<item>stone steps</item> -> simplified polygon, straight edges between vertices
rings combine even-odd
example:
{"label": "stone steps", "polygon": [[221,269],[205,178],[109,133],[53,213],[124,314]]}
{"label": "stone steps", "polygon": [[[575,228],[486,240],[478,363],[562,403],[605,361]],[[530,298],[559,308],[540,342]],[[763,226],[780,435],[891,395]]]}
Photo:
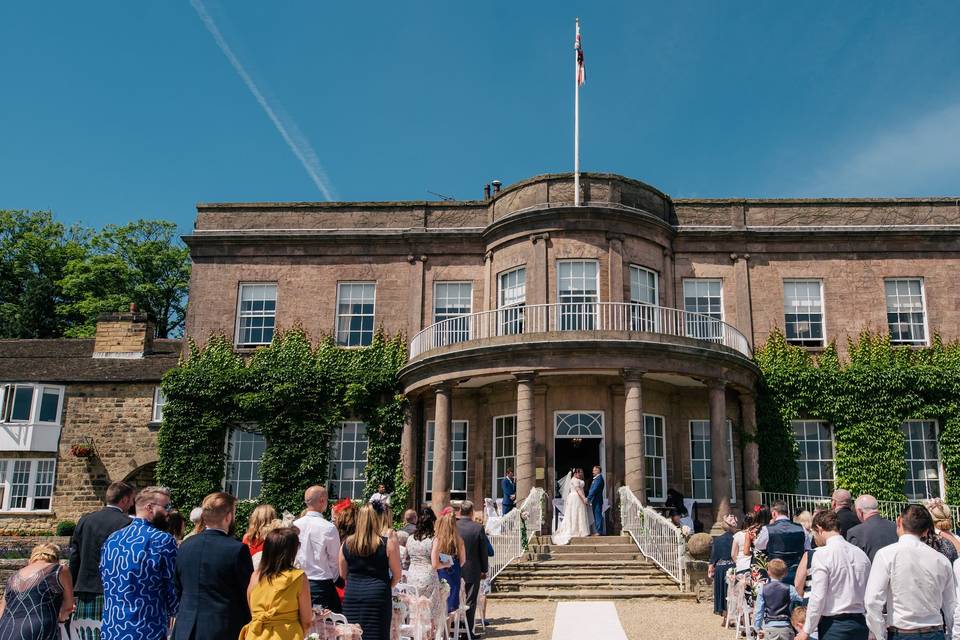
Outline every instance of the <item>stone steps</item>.
{"label": "stone steps", "polygon": [[678,584],[643,556],[628,536],[589,537],[572,539],[569,545],[553,545],[548,536],[535,536],[530,540],[527,555],[508,566],[494,581],[494,592],[489,596],[495,599],[585,600],[606,599],[690,599],[694,595],[681,593]]}
{"label": "stone steps", "polygon": [[684,600],[696,601],[696,594],[680,592],[677,587],[671,591],[651,589],[616,590],[596,589],[585,590],[579,589],[551,590],[532,589],[515,592],[509,592],[498,591],[488,594],[487,599],[516,601],[527,600],[551,601],[568,600],[626,600],[633,599]]}

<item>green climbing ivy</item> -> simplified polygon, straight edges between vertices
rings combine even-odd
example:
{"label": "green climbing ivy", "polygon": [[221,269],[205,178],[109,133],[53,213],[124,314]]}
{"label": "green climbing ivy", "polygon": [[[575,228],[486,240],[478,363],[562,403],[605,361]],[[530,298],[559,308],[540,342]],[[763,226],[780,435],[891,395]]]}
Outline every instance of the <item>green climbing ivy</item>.
{"label": "green climbing ivy", "polygon": [[276,334],[274,341],[246,358],[235,353],[231,342],[222,336],[215,336],[202,348],[190,342],[189,357],[165,375],[162,385],[167,400],[158,437],[159,460],[157,466],[157,480],[171,488],[176,506],[188,510],[199,503],[205,495],[220,489],[225,467],[225,438],[230,428],[254,425],[267,441],[260,469],[263,480],[260,501],[297,514],[302,508],[303,489],[311,484],[326,483],[330,440],[337,424],[345,419],[367,422],[369,445],[364,498],[372,494],[380,482],[400,492],[394,503],[409,492],[399,467],[401,433],[408,405],[397,376],[406,359],[406,345],[402,336],[387,338],[379,331],[369,347],[348,349],[336,346],[328,336],[315,347],[301,328]]}
{"label": "green climbing ivy", "polygon": [[916,348],[891,345],[888,335],[865,333],[848,342],[848,358],[841,359],[834,343],[817,355],[787,343],[783,334],[776,330],[754,356],[762,373],[757,396],[758,445],[760,452],[760,480],[764,491],[793,492],[796,488],[798,451],[790,421],[801,419],[827,420],[834,428],[836,484],[856,494],[869,493],[882,500],[904,500],[905,446],[901,426],[906,420],[936,419],[940,426],[939,448],[947,480],[947,500],[955,504],[960,498],[960,463],[960,343],[943,344],[937,336],[930,347]]}

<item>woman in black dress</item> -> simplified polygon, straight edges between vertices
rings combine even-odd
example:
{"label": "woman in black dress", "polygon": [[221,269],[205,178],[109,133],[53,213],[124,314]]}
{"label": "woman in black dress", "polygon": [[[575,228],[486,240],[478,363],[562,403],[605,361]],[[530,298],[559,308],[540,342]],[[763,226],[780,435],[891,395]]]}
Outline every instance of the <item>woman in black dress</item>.
{"label": "woman in black dress", "polygon": [[381,520],[376,510],[382,507],[377,503],[364,505],[358,512],[355,533],[347,538],[342,546],[339,561],[340,575],[346,579],[346,586],[342,609],[348,621],[360,625],[364,640],[389,640],[392,611],[392,588],[399,582],[401,575],[399,545],[394,537],[381,537]]}
{"label": "woman in black dress", "polygon": [[59,623],[68,620],[74,608],[73,587],[70,573],[59,565],[59,551],[54,545],[45,543],[39,545],[33,549],[29,563],[23,568],[11,575],[7,582],[0,618],[0,638],[7,640],[56,640],[60,638]]}

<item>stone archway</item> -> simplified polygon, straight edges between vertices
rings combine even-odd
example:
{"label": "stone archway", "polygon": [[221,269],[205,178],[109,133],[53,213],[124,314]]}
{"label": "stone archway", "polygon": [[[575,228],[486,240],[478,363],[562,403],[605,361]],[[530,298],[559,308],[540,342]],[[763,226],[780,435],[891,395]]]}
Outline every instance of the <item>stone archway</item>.
{"label": "stone archway", "polygon": [[144,488],[156,484],[156,460],[142,465],[130,472],[123,480],[132,486],[138,492]]}

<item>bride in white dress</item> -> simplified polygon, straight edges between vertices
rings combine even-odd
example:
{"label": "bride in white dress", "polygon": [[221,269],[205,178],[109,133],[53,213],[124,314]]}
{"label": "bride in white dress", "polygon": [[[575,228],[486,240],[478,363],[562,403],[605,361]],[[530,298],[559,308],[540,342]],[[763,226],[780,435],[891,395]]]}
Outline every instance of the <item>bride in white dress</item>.
{"label": "bride in white dress", "polygon": [[564,503],[563,521],[552,537],[553,544],[560,545],[567,545],[572,537],[585,537],[591,535],[591,523],[592,515],[584,491],[583,469],[573,469],[560,483],[560,490]]}

